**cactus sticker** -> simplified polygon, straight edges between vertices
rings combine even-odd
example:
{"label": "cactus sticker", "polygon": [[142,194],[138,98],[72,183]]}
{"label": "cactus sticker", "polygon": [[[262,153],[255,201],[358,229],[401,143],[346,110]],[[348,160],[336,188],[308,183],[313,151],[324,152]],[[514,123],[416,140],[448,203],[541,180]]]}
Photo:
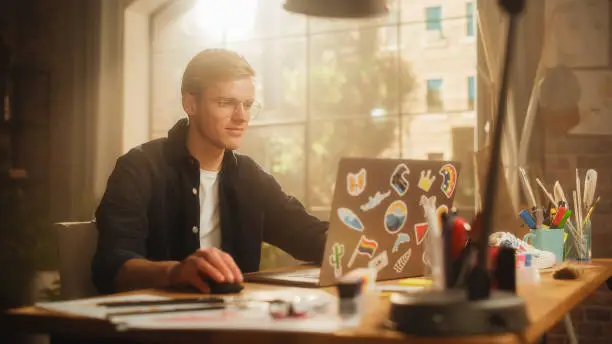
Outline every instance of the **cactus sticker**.
{"label": "cactus sticker", "polygon": [[329,257],[329,261],[330,265],[334,268],[334,274],[336,278],[338,278],[342,276],[342,258],[344,255],[344,246],[343,244],[335,243],[332,247],[330,256]]}

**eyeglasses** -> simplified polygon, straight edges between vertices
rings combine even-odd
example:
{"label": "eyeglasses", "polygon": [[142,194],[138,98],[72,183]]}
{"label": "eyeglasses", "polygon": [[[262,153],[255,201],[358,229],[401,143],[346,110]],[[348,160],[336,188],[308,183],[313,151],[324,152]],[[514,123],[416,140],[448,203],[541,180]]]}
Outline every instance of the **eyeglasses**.
{"label": "eyeglasses", "polygon": [[241,107],[248,119],[254,119],[262,112],[262,107],[260,103],[255,100],[247,100],[242,102],[234,98],[216,98],[211,100],[218,108],[225,117],[229,117],[236,113],[239,109]]}

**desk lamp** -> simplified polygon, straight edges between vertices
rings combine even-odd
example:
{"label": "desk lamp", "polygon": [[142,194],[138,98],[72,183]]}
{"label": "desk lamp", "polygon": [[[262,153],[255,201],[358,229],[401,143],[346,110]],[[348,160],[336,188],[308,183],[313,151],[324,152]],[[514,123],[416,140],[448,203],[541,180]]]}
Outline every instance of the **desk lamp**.
{"label": "desk lamp", "polygon": [[388,11],[386,0],[286,0],[284,7],[287,11],[310,16],[332,18],[366,18],[386,15]]}
{"label": "desk lamp", "polygon": [[[413,293],[395,293],[391,298],[390,321],[398,331],[420,336],[455,336],[524,331],[528,324],[524,300],[514,292],[514,282],[510,288],[505,281],[506,288],[499,288],[502,279],[498,274],[497,278],[498,290],[492,291],[492,277],[489,272],[489,262],[488,239],[491,232],[497,180],[500,168],[501,148],[501,138],[507,110],[506,103],[511,59],[514,52],[517,20],[525,5],[525,0],[498,0],[499,5],[509,16],[505,55],[502,68],[502,76],[497,107],[497,117],[492,137],[491,152],[485,189],[482,212],[475,217],[479,235],[475,245],[468,245],[465,250],[476,255],[476,264],[471,264],[470,259],[464,259],[459,269],[467,272],[466,288],[451,288]],[[287,0],[284,7],[287,11],[313,16],[337,18],[363,18],[386,14],[387,8],[384,0]],[[514,259],[512,251],[510,260],[507,254],[500,255],[497,261],[498,266],[503,261],[510,272],[514,272]]]}

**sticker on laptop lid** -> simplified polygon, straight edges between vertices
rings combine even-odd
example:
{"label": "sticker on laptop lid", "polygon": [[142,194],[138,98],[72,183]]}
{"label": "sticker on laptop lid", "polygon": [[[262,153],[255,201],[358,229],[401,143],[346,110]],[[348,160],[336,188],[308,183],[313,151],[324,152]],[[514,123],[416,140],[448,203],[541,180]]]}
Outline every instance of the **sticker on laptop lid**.
{"label": "sticker on laptop lid", "polygon": [[354,250],[350,259],[347,266],[350,268],[353,264],[358,254],[359,255],[366,255],[371,259],[376,251],[378,246],[378,244],[375,240],[367,239],[365,235],[362,235]]}
{"label": "sticker on laptop lid", "polygon": [[365,190],[367,181],[366,178],[366,171],[363,167],[359,172],[355,173],[347,173],[347,191],[349,195],[353,196],[357,196],[361,194]]}
{"label": "sticker on laptop lid", "polygon": [[409,249],[397,259],[393,266],[393,270],[394,269],[396,273],[401,273],[404,269],[410,259],[411,255],[411,248],[407,248]]}
{"label": "sticker on laptop lid", "polygon": [[390,204],[386,211],[384,219],[384,227],[387,232],[391,234],[395,234],[400,231],[404,226],[406,222],[407,218],[407,212],[408,212],[406,204],[400,200],[396,200]]}
{"label": "sticker on laptop lid", "polygon": [[368,263],[368,267],[376,269],[378,273],[379,272],[383,269],[389,264],[387,252],[385,249],[384,251],[374,258]]}
{"label": "sticker on laptop lid", "polygon": [[422,170],[420,174],[420,178],[418,183],[418,187],[422,190],[426,192],[428,192],[430,189],[436,178],[436,176],[431,176],[432,171],[430,170]]}
{"label": "sticker on laptop lid", "polygon": [[424,249],[422,256],[422,260],[423,264],[429,267],[431,266],[429,259],[429,255],[427,251],[425,250]]}
{"label": "sticker on laptop lid", "polygon": [[396,191],[399,196],[404,196],[409,188],[409,183],[408,176],[410,172],[409,168],[403,163],[400,163],[395,169],[390,178],[390,184],[392,188]]}
{"label": "sticker on laptop lid", "polygon": [[391,192],[390,190],[382,194],[379,190],[378,190],[374,196],[369,196],[368,202],[360,206],[360,209],[365,212],[366,211],[370,210],[381,204],[383,200],[390,196]]}
{"label": "sticker on laptop lid", "polygon": [[457,180],[457,173],[454,165],[450,164],[444,164],[438,173],[444,178],[441,185],[441,189],[445,196],[450,199],[454,192],[456,186]]}
{"label": "sticker on laptop lid", "polygon": [[436,209],[436,195],[428,197],[424,195],[422,195],[420,199],[419,204],[423,209],[424,211],[424,215],[428,214],[427,213],[427,208]]}
{"label": "sticker on laptop lid", "polygon": [[342,276],[342,258],[344,255],[344,244],[334,243],[333,247],[332,245],[331,253],[329,257],[329,261],[330,265],[334,268],[334,274],[335,278],[338,278]]}
{"label": "sticker on laptop lid", "polygon": [[408,243],[410,242],[410,238],[409,234],[405,233],[399,233],[397,236],[392,249],[392,253],[394,253],[398,251],[399,250],[399,246],[403,243]]}
{"label": "sticker on laptop lid", "polygon": [[418,223],[414,225],[415,238],[417,242],[417,245],[420,245],[423,241],[428,231],[428,225],[427,221],[422,223]]}
{"label": "sticker on laptop lid", "polygon": [[337,208],[337,214],[339,218],[344,224],[350,228],[360,232],[364,232],[364,225],[355,213],[351,209],[345,208]]}
{"label": "sticker on laptop lid", "polygon": [[441,205],[437,208],[436,213],[436,215],[439,222],[438,221],[440,228],[441,226],[441,215],[444,214],[448,214],[449,210],[447,206],[445,205]]}

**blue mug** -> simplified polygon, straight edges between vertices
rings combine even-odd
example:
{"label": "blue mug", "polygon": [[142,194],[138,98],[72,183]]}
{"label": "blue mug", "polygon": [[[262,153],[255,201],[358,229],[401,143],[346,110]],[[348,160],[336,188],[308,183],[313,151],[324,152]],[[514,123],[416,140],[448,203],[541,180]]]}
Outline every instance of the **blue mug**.
{"label": "blue mug", "polygon": [[545,228],[541,229],[533,229],[523,237],[523,241],[524,241],[539,250],[551,252],[551,253],[555,254],[556,260],[556,264],[562,263],[564,258],[564,231],[560,229],[548,229]]}

